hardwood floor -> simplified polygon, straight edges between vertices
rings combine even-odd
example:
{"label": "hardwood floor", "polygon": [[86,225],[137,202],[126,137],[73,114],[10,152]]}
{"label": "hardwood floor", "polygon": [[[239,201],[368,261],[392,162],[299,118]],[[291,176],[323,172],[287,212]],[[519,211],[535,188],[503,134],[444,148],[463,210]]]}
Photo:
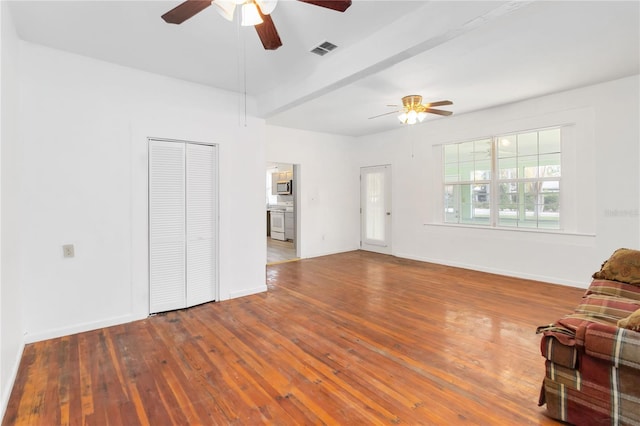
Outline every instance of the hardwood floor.
{"label": "hardwood floor", "polygon": [[296,254],[296,250],[293,242],[289,241],[283,241],[277,240],[267,237],[267,264],[273,264],[292,260],[297,259]]}
{"label": "hardwood floor", "polygon": [[275,265],[267,268],[268,292],[219,303],[212,303],[131,323],[27,345],[2,425],[113,424],[117,425],[258,424],[316,424],[539,425],[558,424],[545,416],[536,404],[545,369],[535,326],[551,322],[575,308],[584,290],[447,267],[359,251]]}

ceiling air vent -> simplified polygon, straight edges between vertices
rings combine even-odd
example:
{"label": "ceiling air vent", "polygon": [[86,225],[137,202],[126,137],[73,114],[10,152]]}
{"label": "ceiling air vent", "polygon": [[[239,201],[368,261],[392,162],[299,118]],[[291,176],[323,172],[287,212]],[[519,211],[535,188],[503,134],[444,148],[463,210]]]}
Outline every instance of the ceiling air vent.
{"label": "ceiling air vent", "polygon": [[323,56],[333,50],[337,48],[337,46],[331,42],[325,41],[317,46],[310,50],[310,52],[316,54],[320,56]]}

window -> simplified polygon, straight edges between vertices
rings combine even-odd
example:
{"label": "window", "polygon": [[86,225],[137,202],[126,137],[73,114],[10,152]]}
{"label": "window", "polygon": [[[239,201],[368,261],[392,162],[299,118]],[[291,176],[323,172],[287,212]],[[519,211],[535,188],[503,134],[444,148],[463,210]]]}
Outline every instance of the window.
{"label": "window", "polygon": [[547,229],[560,229],[561,138],[561,128],[551,128],[493,137],[443,146],[444,223],[478,225],[493,227]]}
{"label": "window", "polygon": [[273,205],[277,204],[278,198],[277,200],[277,195],[273,191],[273,174],[278,172],[278,167],[273,167],[271,168],[267,168],[266,173],[266,205]]}

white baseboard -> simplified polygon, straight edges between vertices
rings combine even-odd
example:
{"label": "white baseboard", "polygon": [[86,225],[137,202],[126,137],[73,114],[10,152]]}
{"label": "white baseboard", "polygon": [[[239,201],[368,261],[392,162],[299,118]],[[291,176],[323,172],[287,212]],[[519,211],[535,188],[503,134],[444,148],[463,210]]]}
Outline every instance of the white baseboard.
{"label": "white baseboard", "polygon": [[2,398],[0,410],[0,420],[1,422],[4,418],[10,397],[14,386],[21,361],[25,346],[24,341],[20,346],[13,366],[8,379],[7,383],[3,384],[2,391]]}
{"label": "white baseboard", "polygon": [[310,254],[305,254],[302,258],[301,256],[302,259],[319,257],[332,255],[355,251],[359,250],[359,247],[350,247],[348,248],[347,248],[335,250]]}
{"label": "white baseboard", "polygon": [[25,343],[32,343],[40,341],[74,334],[112,326],[126,323],[147,318],[147,315],[137,315],[129,314],[126,315],[90,322],[78,324],[71,326],[47,330],[35,333],[27,333],[25,336]]}
{"label": "white baseboard", "polygon": [[240,291],[229,293],[229,299],[226,300],[242,297],[247,296],[254,294],[265,292],[267,291],[267,287],[265,284],[264,286],[254,287],[255,288],[245,289]]}
{"label": "white baseboard", "polygon": [[560,279],[556,277],[534,274],[523,273],[515,271],[485,267],[481,265],[467,264],[460,262],[455,262],[445,261],[441,259],[437,259],[421,257],[398,253],[394,253],[394,256],[407,259],[420,261],[455,267],[496,274],[506,276],[531,280],[539,281],[547,283],[558,284],[572,287],[587,288],[589,283]]}

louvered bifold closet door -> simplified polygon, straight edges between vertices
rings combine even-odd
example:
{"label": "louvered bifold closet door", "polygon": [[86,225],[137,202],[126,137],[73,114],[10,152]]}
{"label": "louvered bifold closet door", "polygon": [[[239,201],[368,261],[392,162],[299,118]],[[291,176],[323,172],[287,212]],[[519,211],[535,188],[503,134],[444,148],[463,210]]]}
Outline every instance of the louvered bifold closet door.
{"label": "louvered bifold closet door", "polygon": [[150,313],[154,313],[183,308],[186,306],[185,276],[185,162],[185,144],[151,140],[149,144],[149,216],[150,250],[149,254],[150,270]]}
{"label": "louvered bifold closet door", "polygon": [[216,237],[217,227],[216,172],[216,161],[217,147],[206,145],[187,144],[186,151],[186,207],[187,217],[186,221],[187,239],[186,245],[187,271],[187,305],[191,306],[214,300],[217,274],[216,268],[217,250]]}

